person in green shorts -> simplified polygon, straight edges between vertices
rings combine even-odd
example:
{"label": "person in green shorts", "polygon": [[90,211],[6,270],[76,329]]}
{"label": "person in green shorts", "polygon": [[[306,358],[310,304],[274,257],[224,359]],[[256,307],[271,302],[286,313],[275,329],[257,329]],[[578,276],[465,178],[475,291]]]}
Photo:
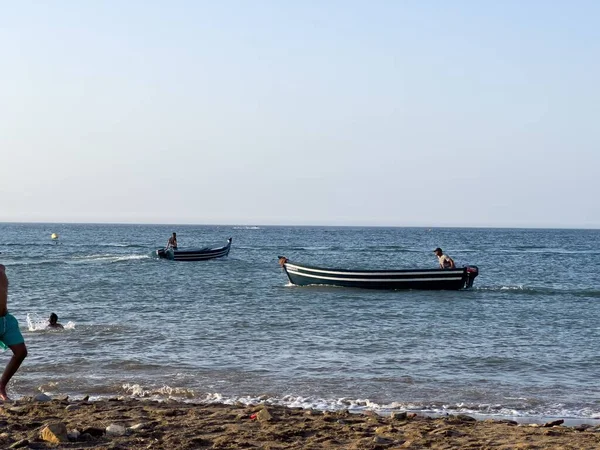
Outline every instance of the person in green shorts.
{"label": "person in green shorts", "polygon": [[8,279],[5,272],[5,266],[0,263],[0,341],[10,348],[13,353],[12,357],[8,363],[0,379],[0,399],[4,401],[9,401],[6,390],[6,386],[12,377],[16,372],[27,355],[27,349],[22,335],[20,331],[17,319],[8,312],[7,304],[8,292]]}

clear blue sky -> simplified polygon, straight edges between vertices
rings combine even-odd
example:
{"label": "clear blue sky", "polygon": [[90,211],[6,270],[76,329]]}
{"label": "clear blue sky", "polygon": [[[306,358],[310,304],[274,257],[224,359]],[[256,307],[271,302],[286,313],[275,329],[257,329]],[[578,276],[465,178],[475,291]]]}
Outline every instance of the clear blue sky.
{"label": "clear blue sky", "polygon": [[600,125],[600,1],[561,1],[239,1],[188,1],[3,2],[0,18],[0,221],[359,225],[600,227]]}

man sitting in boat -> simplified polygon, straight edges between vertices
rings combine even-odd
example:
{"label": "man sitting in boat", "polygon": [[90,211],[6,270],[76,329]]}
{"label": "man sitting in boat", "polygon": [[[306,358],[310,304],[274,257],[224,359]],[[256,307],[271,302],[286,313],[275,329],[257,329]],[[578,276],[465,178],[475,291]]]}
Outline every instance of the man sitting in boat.
{"label": "man sitting in boat", "polygon": [[455,269],[456,267],[454,262],[452,258],[451,258],[447,255],[443,253],[442,249],[438,247],[434,251],[434,252],[438,258],[439,263],[441,269]]}
{"label": "man sitting in boat", "polygon": [[175,250],[177,250],[177,241],[176,234],[174,231],[169,239],[167,244],[166,249],[170,249],[171,248]]}

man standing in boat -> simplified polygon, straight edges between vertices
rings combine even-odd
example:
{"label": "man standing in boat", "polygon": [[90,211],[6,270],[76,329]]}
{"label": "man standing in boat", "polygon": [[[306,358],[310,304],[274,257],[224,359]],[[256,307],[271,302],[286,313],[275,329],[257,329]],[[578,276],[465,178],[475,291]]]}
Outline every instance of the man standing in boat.
{"label": "man standing in boat", "polygon": [[177,250],[177,241],[176,234],[174,231],[169,239],[167,244],[166,249],[170,249],[171,248],[175,250]]}
{"label": "man standing in boat", "polygon": [[442,249],[438,247],[434,251],[434,252],[438,258],[439,264],[441,269],[455,269],[456,267],[454,262],[452,258],[451,258],[447,255],[443,253]]}
{"label": "man standing in boat", "polygon": [[5,266],[0,263],[0,343],[4,347],[10,348],[13,354],[4,371],[0,379],[0,400],[5,401],[9,401],[6,390],[7,384],[16,372],[27,355],[27,349],[20,331],[17,319],[8,312],[7,304],[8,290],[8,280],[5,271]]}

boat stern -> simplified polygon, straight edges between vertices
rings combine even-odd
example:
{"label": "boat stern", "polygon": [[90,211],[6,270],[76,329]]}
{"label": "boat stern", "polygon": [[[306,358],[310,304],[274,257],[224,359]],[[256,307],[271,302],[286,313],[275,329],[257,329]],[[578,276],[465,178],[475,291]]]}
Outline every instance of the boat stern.
{"label": "boat stern", "polygon": [[471,288],[473,284],[474,280],[478,275],[479,271],[477,266],[466,266],[466,277],[465,288]]}
{"label": "boat stern", "polygon": [[156,255],[160,258],[173,260],[174,258],[174,250],[172,249],[166,249],[162,248],[156,250]]}
{"label": "boat stern", "polygon": [[227,240],[227,249],[225,255],[226,256],[228,256],[230,251],[232,241],[232,237],[229,237]]}

